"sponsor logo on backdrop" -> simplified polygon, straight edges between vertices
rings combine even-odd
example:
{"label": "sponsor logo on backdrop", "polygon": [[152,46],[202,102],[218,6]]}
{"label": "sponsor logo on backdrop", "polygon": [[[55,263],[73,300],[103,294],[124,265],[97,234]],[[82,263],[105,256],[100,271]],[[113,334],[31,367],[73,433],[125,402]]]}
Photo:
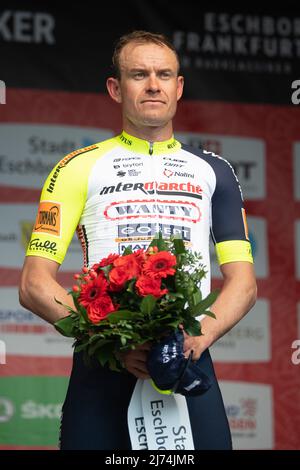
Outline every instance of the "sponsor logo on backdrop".
{"label": "sponsor logo on backdrop", "polygon": [[244,363],[259,362],[271,361],[270,312],[269,301],[262,299],[258,299],[255,305],[239,323],[225,335],[216,342],[210,349],[214,361],[223,362],[242,362]]}
{"label": "sponsor logo on backdrop", "polygon": [[0,80],[0,104],[6,104],[6,85],[4,81],[2,80]]}
{"label": "sponsor logo on backdrop", "polygon": [[297,330],[298,334],[297,337],[300,338],[300,302],[298,302],[297,305]]}
{"label": "sponsor logo on backdrop", "polygon": [[176,200],[154,200],[129,200],[113,202],[105,208],[104,213],[105,218],[112,220],[147,218],[162,218],[186,221],[196,223],[200,221],[201,215],[200,209],[198,207],[195,203],[191,202]]}
{"label": "sponsor logo on backdrop", "polygon": [[296,90],[291,93],[291,100],[294,105],[299,105],[300,103],[300,80],[294,80],[291,85],[292,90]]}
{"label": "sponsor logo on backdrop", "polygon": [[265,144],[261,139],[223,136],[219,135],[181,132],[175,135],[181,141],[189,145],[207,150],[223,157],[230,162],[236,174],[242,189],[244,199],[263,199],[266,195],[265,148]]}
{"label": "sponsor logo on backdrop", "polygon": [[56,44],[55,31],[55,18],[50,13],[12,10],[3,10],[0,14],[0,40],[4,42],[12,42],[28,44],[29,43],[52,45]]}
{"label": "sponsor logo on backdrop", "polygon": [[297,220],[295,223],[295,239],[296,237],[295,245],[296,254],[295,252],[296,273],[296,277],[299,281],[300,279],[300,220]]}
{"label": "sponsor logo on backdrop", "polygon": [[273,449],[274,445],[273,426],[273,400],[272,387],[268,385],[264,385],[246,382],[224,381],[219,382],[231,431],[233,443],[233,448],[237,450],[258,449]]}
{"label": "sponsor logo on backdrop", "polygon": [[184,183],[170,182],[161,182],[149,181],[151,182],[131,183],[127,183],[121,182],[116,185],[109,186],[105,186],[100,190],[99,194],[102,195],[114,193],[118,192],[139,191],[147,195],[152,195],[154,194],[161,195],[184,196],[197,198],[202,200],[202,188],[198,185],[193,184],[189,182]]}
{"label": "sponsor logo on backdrop", "polygon": [[296,200],[300,202],[300,142],[296,142],[298,143],[294,143],[293,149],[294,159],[294,167],[293,171],[294,177],[294,195]]}
{"label": "sponsor logo on backdrop", "polygon": [[59,237],[61,233],[61,204],[57,202],[49,201],[42,201],[39,205],[37,216],[32,232],[45,233]]}
{"label": "sponsor logo on backdrop", "polygon": [[14,406],[13,402],[9,399],[5,397],[0,396],[0,423],[5,423],[7,422],[13,417],[14,413]]}
{"label": "sponsor logo on backdrop", "polygon": [[294,340],[291,346],[292,350],[295,350],[292,352],[291,359],[292,363],[295,365],[299,365],[300,363],[300,339],[296,339],[298,340]]}
{"label": "sponsor logo on backdrop", "polygon": [[64,400],[68,383],[68,377],[25,376],[5,377],[0,378],[1,386],[0,409],[1,435],[1,445],[48,446],[57,445],[59,421],[61,414],[62,404]]}
{"label": "sponsor logo on backdrop", "polygon": [[[56,241],[50,240],[41,240],[38,233],[34,233],[32,239],[30,240],[32,230],[36,217],[38,205],[32,204],[0,204],[0,219],[6,222],[0,226],[0,248],[1,252],[0,263],[0,267],[17,268],[21,268],[23,264],[25,253],[28,245],[30,241],[32,249],[37,250],[41,250],[55,254],[57,249]],[[65,259],[60,269],[63,271],[75,271],[82,265],[83,259],[81,247],[76,235],[74,234]]]}
{"label": "sponsor logo on backdrop", "polygon": [[14,287],[0,287],[1,302],[0,313],[0,336],[7,346],[6,355],[34,356],[69,357],[72,355],[72,340],[61,335],[48,323],[24,308],[19,304],[18,289]]}
{"label": "sponsor logo on backdrop", "polygon": [[175,30],[173,34],[173,43],[179,55],[181,64],[183,68],[199,70],[257,73],[282,75],[291,74],[293,60],[300,57],[300,51],[298,45],[299,26],[300,18],[289,18],[285,16],[260,15],[220,12],[205,12],[199,18],[199,31],[189,31]]}
{"label": "sponsor logo on backdrop", "polygon": [[5,341],[1,340],[0,341],[0,365],[5,365],[6,363],[6,345]]}
{"label": "sponsor logo on backdrop", "polygon": [[[42,124],[38,125],[24,124],[4,124],[0,123],[0,139],[1,143],[0,158],[0,184],[6,186],[35,189],[41,189],[45,179],[55,166],[64,156],[90,144],[109,138],[114,134],[110,130],[60,125],[46,125]],[[51,178],[54,178],[54,185],[59,172],[55,173],[57,165]],[[71,157],[67,156],[68,162]],[[17,134],[18,138],[14,138]]]}
{"label": "sponsor logo on backdrop", "polygon": [[292,350],[291,357],[291,362],[295,365],[299,365],[300,363],[300,302],[298,302],[297,305],[297,337],[298,338],[293,341],[291,346]]}
{"label": "sponsor logo on backdrop", "polygon": [[267,278],[269,275],[269,262],[268,249],[267,226],[267,221],[263,218],[248,216],[249,237],[251,245],[255,266],[256,278]]}

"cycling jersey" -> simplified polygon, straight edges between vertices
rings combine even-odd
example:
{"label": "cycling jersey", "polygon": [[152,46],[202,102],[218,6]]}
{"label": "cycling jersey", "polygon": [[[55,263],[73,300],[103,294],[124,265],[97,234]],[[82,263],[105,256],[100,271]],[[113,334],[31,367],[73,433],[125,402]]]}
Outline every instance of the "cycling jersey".
{"label": "cycling jersey", "polygon": [[[165,239],[177,233],[189,249],[201,252],[208,274],[201,284],[202,293],[206,295],[210,289],[209,237],[211,233],[220,264],[236,261],[252,262],[251,252],[241,190],[233,169],[227,161],[213,153],[186,146],[173,138],[164,142],[147,142],[122,132],[119,136],[70,153],[58,163],[48,177],[43,188],[37,216],[26,255],[41,256],[61,264],[76,229],[83,248],[84,264],[90,266],[112,253],[122,253],[128,245],[133,249],[146,248],[156,233],[161,232]],[[61,431],[61,449],[131,449],[127,423],[127,411],[136,378],[128,373],[116,373],[98,364],[93,367],[86,367],[82,360],[82,353],[74,353],[73,367],[66,399],[63,408]],[[199,360],[199,364],[212,382],[211,388],[201,396],[187,398],[195,449],[231,449],[230,432],[222,398],[214,372],[209,352],[205,350]]]}
{"label": "cycling jersey", "polygon": [[76,229],[83,248],[84,265],[91,266],[110,253],[123,252],[128,245],[133,249],[146,248],[156,233],[160,231],[165,239],[174,234],[179,235],[190,249],[201,253],[208,273],[201,286],[204,295],[210,291],[209,236],[211,232],[219,264],[236,261],[252,261],[251,249],[248,237],[246,220],[241,189],[232,167],[227,161],[211,152],[190,147],[172,138],[163,142],[149,142],[129,135],[123,131],[120,135],[100,143],[71,152],[57,164],[46,180],[42,192],[37,216],[26,255],[40,256],[62,263],[68,247]]}

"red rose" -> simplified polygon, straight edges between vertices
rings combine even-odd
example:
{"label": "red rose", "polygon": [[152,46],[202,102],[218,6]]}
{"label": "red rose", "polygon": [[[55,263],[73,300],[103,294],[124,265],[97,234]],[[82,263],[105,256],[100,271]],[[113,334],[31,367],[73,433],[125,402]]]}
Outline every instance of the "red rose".
{"label": "red rose", "polygon": [[115,254],[109,254],[108,257],[102,259],[99,264],[99,267],[104,267],[114,263],[113,262],[121,255]]}
{"label": "red rose", "polygon": [[85,284],[81,284],[81,292],[78,299],[79,303],[86,308],[90,303],[95,301],[97,298],[106,294],[108,286],[108,282],[106,280],[103,272],[100,272],[97,278],[92,280]]}
{"label": "red rose", "polygon": [[111,299],[108,295],[103,295],[105,296],[98,297],[94,302],[90,303],[87,309],[88,316],[91,322],[93,323],[97,323],[106,318],[109,313],[116,310],[116,308],[113,303]]}
{"label": "red rose", "polygon": [[122,289],[127,281],[131,279],[132,277],[128,271],[125,268],[121,267],[117,267],[119,268],[113,268],[109,273],[110,286],[110,290],[116,292],[122,290]]}
{"label": "red rose", "polygon": [[158,277],[159,278],[164,278],[170,275],[174,275],[176,270],[172,267],[176,265],[176,257],[172,254],[168,252],[163,251],[149,256],[144,266],[143,271],[146,275],[154,278]]}
{"label": "red rose", "polygon": [[113,264],[115,268],[122,268],[128,272],[128,279],[135,277],[136,277],[140,274],[141,270],[140,265],[139,265],[137,256],[133,253],[132,254],[121,256],[114,260]]}
{"label": "red rose", "polygon": [[138,291],[139,295],[144,296],[150,295],[150,294],[158,298],[168,293],[168,289],[161,289],[161,279],[159,278],[152,278],[145,276],[142,275],[137,281],[136,283],[136,287]]}

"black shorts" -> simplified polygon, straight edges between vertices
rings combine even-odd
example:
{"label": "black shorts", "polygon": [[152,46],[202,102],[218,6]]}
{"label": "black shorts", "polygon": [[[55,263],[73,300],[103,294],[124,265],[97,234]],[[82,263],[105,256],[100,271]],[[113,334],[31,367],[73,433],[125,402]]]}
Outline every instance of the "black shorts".
{"label": "black shorts", "polygon": [[[127,411],[136,380],[134,376],[126,372],[118,373],[96,364],[91,367],[86,366],[83,360],[82,353],[74,353],[73,366],[66,398],[63,406],[60,436],[60,450],[130,450],[131,446],[127,422]],[[211,388],[201,396],[187,397],[187,401],[192,429],[195,450],[232,449],[230,430],[221,394],[215,375],[211,358],[208,349],[201,356],[198,362],[202,369],[210,378],[212,382]]]}

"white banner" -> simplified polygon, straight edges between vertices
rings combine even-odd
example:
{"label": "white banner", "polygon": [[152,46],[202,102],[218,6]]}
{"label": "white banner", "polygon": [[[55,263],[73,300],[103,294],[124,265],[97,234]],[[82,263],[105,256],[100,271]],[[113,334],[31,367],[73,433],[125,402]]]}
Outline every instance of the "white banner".
{"label": "white banner", "polygon": [[[188,409],[185,397],[179,394],[166,395],[158,393],[151,384],[151,380],[138,380],[128,410],[128,426],[133,450],[147,449],[154,450],[194,450],[194,446],[190,422]],[[145,445],[145,434],[147,440]]]}

